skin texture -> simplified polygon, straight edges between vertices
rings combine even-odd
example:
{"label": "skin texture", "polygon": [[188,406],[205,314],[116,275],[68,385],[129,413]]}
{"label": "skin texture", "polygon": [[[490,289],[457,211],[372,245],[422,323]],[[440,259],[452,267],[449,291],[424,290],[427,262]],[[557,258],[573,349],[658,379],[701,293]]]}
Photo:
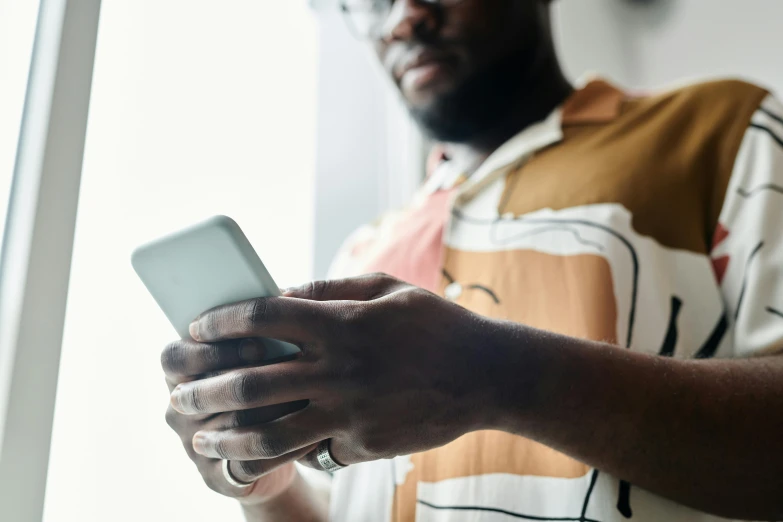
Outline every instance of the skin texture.
{"label": "skin texture", "polygon": [[374,47],[379,60],[398,89],[414,118],[438,141],[459,144],[488,154],[523,128],[544,118],[550,110],[570,93],[571,87],[562,75],[555,55],[550,31],[549,2],[530,0],[466,0],[444,9],[411,1],[396,1],[385,27],[384,36],[375,42]]}
{"label": "skin texture", "polygon": [[[435,448],[475,429],[496,429],[528,437],[677,502],[726,517],[771,520],[783,518],[783,417],[774,413],[783,410],[783,358],[771,357],[740,361],[683,361],[651,357],[485,318],[387,276],[377,275],[342,281],[313,283],[274,299],[256,299],[203,313],[192,329],[193,339],[174,342],[163,351],[163,367],[173,392],[167,419],[210,488],[242,501],[248,521],[326,520],[326,505],[294,470],[294,460],[315,466],[312,450],[319,441],[331,439],[333,457],[345,465]],[[445,10],[410,0],[397,0],[375,49],[415,117],[427,131],[441,140],[451,161],[474,166],[515,133],[546,116],[572,90],[560,72],[550,35],[547,0],[466,0]],[[264,346],[239,340],[270,337],[297,343],[303,351],[297,360],[259,367]],[[228,457],[235,478],[255,482],[252,488],[232,489],[222,477],[219,459]],[[400,73],[408,64],[427,58],[431,65],[405,79]]]}
{"label": "skin texture", "polygon": [[[273,421],[247,428],[214,429],[206,425],[192,436],[194,451],[206,459],[277,463],[296,458],[318,441],[330,439],[333,457],[346,465],[409,454],[441,446],[472,430],[495,429],[531,438],[677,502],[724,517],[774,521],[782,516],[783,417],[769,413],[783,410],[783,359],[777,356],[746,360],[683,361],[630,352],[613,346],[561,336],[513,323],[487,319],[429,293],[382,274],[337,281],[311,283],[280,298],[259,299],[222,307],[203,314],[193,325],[190,334],[201,342],[178,345],[188,361],[205,361],[201,370],[233,366],[231,346],[235,339],[271,337],[299,344],[303,352],[298,360],[269,366],[245,368],[178,385],[170,396],[173,409],[185,416],[226,415],[312,398],[305,408]],[[226,350],[212,351],[213,343],[226,343]]]}
{"label": "skin texture", "polygon": [[[414,453],[447,443],[467,432],[484,427],[485,401],[493,397],[475,392],[490,389],[489,382],[481,381],[475,370],[482,362],[483,346],[487,341],[485,319],[428,292],[386,276],[379,275],[310,286],[305,290],[288,293],[284,299],[245,302],[205,314],[195,325],[191,335],[203,341],[266,336],[286,340],[302,347],[302,356],[293,361],[268,366],[231,371],[216,377],[180,384],[172,394],[172,406],[180,413],[192,415],[214,415],[310,399],[306,408],[264,425],[263,431],[242,428],[198,431],[193,438],[195,452],[210,458],[235,460],[268,459],[309,448],[320,440],[331,439],[331,453],[341,464],[352,464]],[[449,350],[443,350],[443,331],[450,331]],[[420,315],[422,310],[432,310],[425,318]],[[425,431],[411,426],[429,426]]]}

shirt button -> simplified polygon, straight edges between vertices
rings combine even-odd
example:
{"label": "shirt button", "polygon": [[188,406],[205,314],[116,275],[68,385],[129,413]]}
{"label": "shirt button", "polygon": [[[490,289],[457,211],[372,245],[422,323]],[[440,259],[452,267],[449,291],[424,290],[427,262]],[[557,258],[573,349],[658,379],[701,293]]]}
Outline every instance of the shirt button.
{"label": "shirt button", "polygon": [[459,283],[455,282],[448,285],[445,290],[445,296],[448,300],[453,301],[457,301],[461,296],[463,292],[463,286]]}

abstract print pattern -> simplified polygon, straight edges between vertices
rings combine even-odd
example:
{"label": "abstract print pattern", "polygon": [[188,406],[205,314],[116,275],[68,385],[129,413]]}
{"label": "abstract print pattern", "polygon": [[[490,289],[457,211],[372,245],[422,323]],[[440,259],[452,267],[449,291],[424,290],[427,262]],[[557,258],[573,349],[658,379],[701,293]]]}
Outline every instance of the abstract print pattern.
{"label": "abstract print pattern", "polygon": [[[706,252],[671,247],[634,227],[634,210],[617,201],[580,204],[554,210],[546,208],[530,212],[500,214],[506,176],[492,176],[471,198],[457,199],[444,228],[439,293],[482,315],[510,320],[576,337],[606,342],[621,348],[658,356],[681,358],[746,357],[783,352],[783,106],[769,96],[755,113],[741,139],[725,193],[720,194],[718,221],[708,233],[711,240]],[[430,452],[352,467],[338,472],[333,499],[333,519],[343,521],[435,522],[506,521],[517,520],[599,522],[641,521],[710,522],[721,519],[682,506],[586,465],[541,444],[502,432],[475,432]]]}

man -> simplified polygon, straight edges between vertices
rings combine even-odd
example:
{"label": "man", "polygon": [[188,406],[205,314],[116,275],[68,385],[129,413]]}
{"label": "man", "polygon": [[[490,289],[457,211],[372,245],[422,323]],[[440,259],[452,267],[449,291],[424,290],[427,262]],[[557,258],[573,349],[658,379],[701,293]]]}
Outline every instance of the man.
{"label": "man", "polygon": [[[356,235],[335,264],[341,274],[389,273],[315,283],[287,292],[283,298],[254,300],[206,312],[192,324],[192,340],[178,341],[165,349],[162,360],[173,390],[168,419],[211,488],[240,500],[249,521],[296,520],[391,521],[436,520],[710,521],[722,518],[768,520],[783,518],[783,346],[783,107],[759,87],[732,81],[697,85],[651,97],[632,97],[600,79],[574,90],[562,74],[553,48],[547,0],[352,0],[344,7],[357,32],[372,39],[379,58],[422,127],[444,145],[444,157],[409,208]],[[299,359],[258,367],[264,351],[259,336],[295,342],[303,349]],[[296,461],[335,473],[328,502],[297,472]]]}

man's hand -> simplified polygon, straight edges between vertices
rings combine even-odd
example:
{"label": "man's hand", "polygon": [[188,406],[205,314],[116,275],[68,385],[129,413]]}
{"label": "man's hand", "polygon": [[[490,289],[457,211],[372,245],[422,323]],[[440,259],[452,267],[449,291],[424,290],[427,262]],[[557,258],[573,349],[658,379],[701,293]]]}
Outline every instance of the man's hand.
{"label": "man's hand", "polygon": [[[267,366],[233,370],[203,380],[180,383],[171,395],[173,409],[194,420],[217,414],[210,422],[197,425],[191,420],[193,448],[209,464],[221,459],[248,462],[260,467],[301,457],[322,440],[330,439],[333,458],[344,465],[415,453],[443,445],[470,431],[490,427],[493,421],[491,362],[492,322],[432,294],[387,276],[376,275],[346,280],[314,283],[278,298],[257,299],[215,309],[201,315],[191,326],[191,336],[200,343],[229,343],[239,339],[267,337],[295,343],[303,350],[299,359]],[[263,424],[233,421],[269,407],[308,400],[307,407]],[[219,350],[212,350],[208,359],[219,357]]]}
{"label": "man's hand", "polygon": [[[307,402],[300,402],[214,415],[183,415],[169,406],[166,416],[167,423],[180,437],[187,453],[196,465],[207,485],[212,489],[224,495],[237,499],[246,506],[265,503],[282,495],[296,481],[296,471],[292,462],[308,452],[313,448],[306,448],[281,458],[258,461],[230,462],[230,471],[234,477],[244,482],[256,481],[251,488],[238,488],[231,486],[223,477],[221,460],[205,457],[195,452],[192,443],[194,434],[201,431],[218,431],[230,429],[240,429],[258,425],[294,412],[305,406]],[[201,376],[208,375],[250,364],[260,364],[263,358],[263,346],[260,342],[249,340],[223,343],[204,344],[183,340],[172,343],[165,348],[162,355],[162,364],[170,391],[180,384],[193,381]]]}

